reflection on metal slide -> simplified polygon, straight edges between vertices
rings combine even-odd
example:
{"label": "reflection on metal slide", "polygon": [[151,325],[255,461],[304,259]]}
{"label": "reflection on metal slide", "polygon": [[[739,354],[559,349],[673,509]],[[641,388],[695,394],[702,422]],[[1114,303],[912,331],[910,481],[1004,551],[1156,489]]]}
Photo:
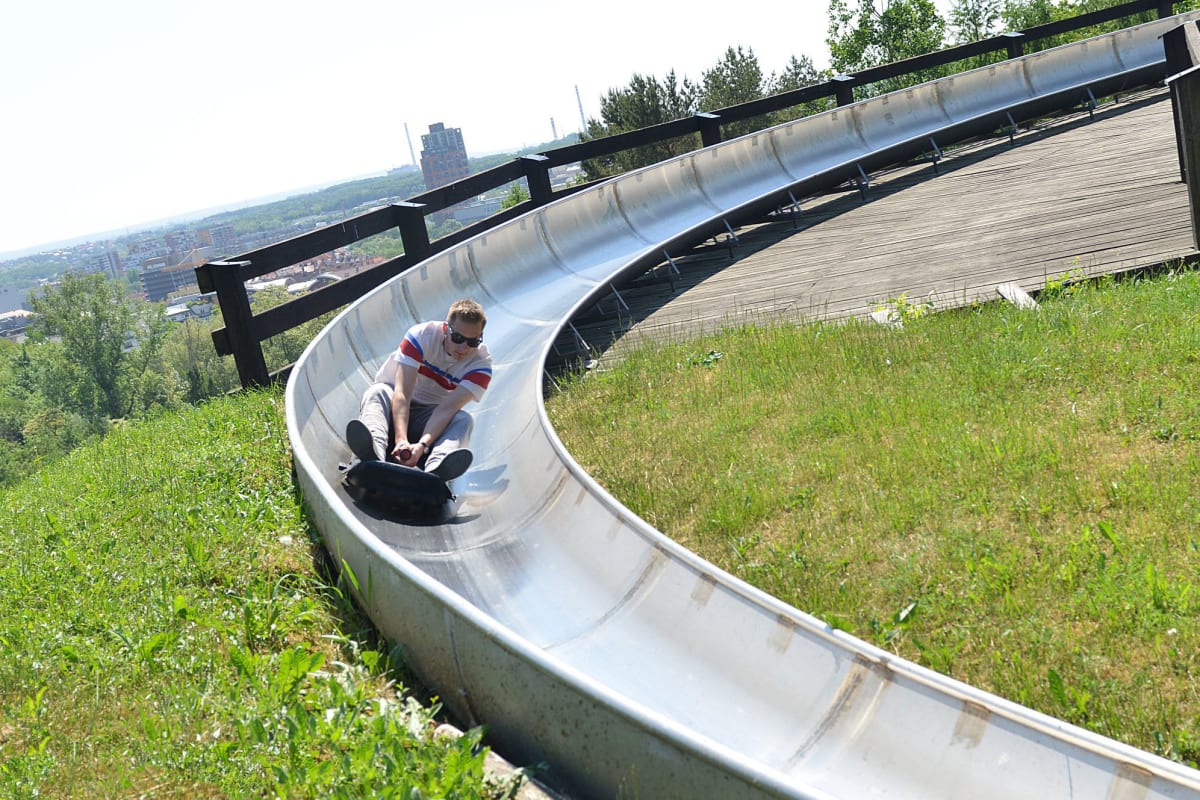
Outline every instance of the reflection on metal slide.
{"label": "reflection on metal slide", "polygon": [[[497,750],[516,763],[547,763],[551,780],[579,796],[602,798],[1200,798],[1200,772],[1090,733],[932,672],[842,633],[716,569],[634,516],[577,466],[549,426],[542,403],[544,362],[556,337],[576,312],[610,290],[611,283],[660,263],[664,250],[700,242],[740,213],[787,205],[787,192],[824,176],[842,181],[879,153],[919,152],[930,137],[996,128],[1007,111],[1094,90],[1096,96],[1163,77],[1162,32],[1200,14],[1187,14],[990,66],[828,112],[717,145],[606,182],[538,209],[423,262],[345,309],[310,345],[292,372],[286,396],[296,475],[332,557],[353,570],[364,607],[384,635],[403,644],[416,671],[460,721],[485,725]],[[412,322],[441,318],[454,298],[477,298],[488,312],[487,338],[495,359],[495,379],[482,404],[475,406],[474,467],[455,482],[459,505],[450,523],[423,527],[396,524],[355,505],[340,486],[337,463],[350,458],[342,434],[372,376]]]}

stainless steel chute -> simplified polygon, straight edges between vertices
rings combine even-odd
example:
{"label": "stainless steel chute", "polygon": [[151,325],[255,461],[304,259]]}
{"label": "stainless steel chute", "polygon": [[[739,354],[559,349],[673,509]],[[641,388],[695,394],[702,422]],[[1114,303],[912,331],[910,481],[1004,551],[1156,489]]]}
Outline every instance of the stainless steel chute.
{"label": "stainless steel chute", "polygon": [[[1193,12],[947,78],[746,136],[626,175],[555,202],[423,262],[347,308],[313,341],[292,372],[287,393],[288,424],[299,482],[330,553],[354,572],[367,612],[386,637],[403,642],[416,670],[461,721],[486,724],[497,748],[514,761],[550,763],[554,777],[588,797],[853,798],[1200,798],[1200,774],[941,676],[846,635],[714,568],[633,515],[577,466],[549,425],[541,402],[546,353],[568,320],[622,277],[659,259],[665,248],[809,182],[991,123],[1010,110],[1142,81],[1163,68],[1162,32],[1200,15]],[[496,379],[476,413],[475,466],[454,485],[461,499],[456,518],[444,525],[414,528],[377,519],[355,507],[339,486],[336,464],[348,456],[341,434],[375,370],[412,322],[441,316],[459,296],[475,297],[488,311],[487,339],[496,358]]]}

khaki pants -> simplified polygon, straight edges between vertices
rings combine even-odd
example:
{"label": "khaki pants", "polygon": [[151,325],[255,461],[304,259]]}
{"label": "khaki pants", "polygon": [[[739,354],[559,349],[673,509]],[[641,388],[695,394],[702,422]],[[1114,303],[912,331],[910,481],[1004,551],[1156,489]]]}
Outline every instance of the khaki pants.
{"label": "khaki pants", "polygon": [[[377,458],[385,461],[394,444],[391,420],[391,405],[394,387],[385,383],[374,383],[366,390],[361,399],[359,417],[371,432]],[[431,451],[425,456],[421,467],[427,471],[433,470],[449,453],[466,447],[473,427],[473,418],[467,412],[459,410],[439,437],[435,440]],[[407,438],[411,443],[419,439],[436,406],[414,403],[410,407]]]}

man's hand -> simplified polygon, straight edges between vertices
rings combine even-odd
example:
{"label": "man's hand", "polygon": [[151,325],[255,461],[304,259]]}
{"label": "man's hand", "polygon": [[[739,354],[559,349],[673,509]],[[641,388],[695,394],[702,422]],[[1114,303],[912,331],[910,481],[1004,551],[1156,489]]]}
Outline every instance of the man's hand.
{"label": "man's hand", "polygon": [[415,467],[419,460],[422,448],[418,450],[418,446],[411,444],[406,440],[401,440],[396,442],[390,456],[392,460],[404,466]]}

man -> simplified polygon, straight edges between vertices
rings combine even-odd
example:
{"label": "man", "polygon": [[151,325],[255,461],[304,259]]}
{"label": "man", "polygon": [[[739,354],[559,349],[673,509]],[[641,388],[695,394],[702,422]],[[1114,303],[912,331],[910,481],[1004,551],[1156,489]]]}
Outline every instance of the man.
{"label": "man", "polygon": [[390,460],[405,466],[422,468],[447,482],[462,475],[470,466],[473,456],[466,447],[474,419],[463,409],[468,402],[481,399],[492,378],[492,359],[482,341],[486,317],[480,304],[464,298],[451,304],[445,321],[420,322],[408,329],[396,352],[385,361],[361,399],[359,417],[348,422],[345,436],[352,451],[360,460]]}

